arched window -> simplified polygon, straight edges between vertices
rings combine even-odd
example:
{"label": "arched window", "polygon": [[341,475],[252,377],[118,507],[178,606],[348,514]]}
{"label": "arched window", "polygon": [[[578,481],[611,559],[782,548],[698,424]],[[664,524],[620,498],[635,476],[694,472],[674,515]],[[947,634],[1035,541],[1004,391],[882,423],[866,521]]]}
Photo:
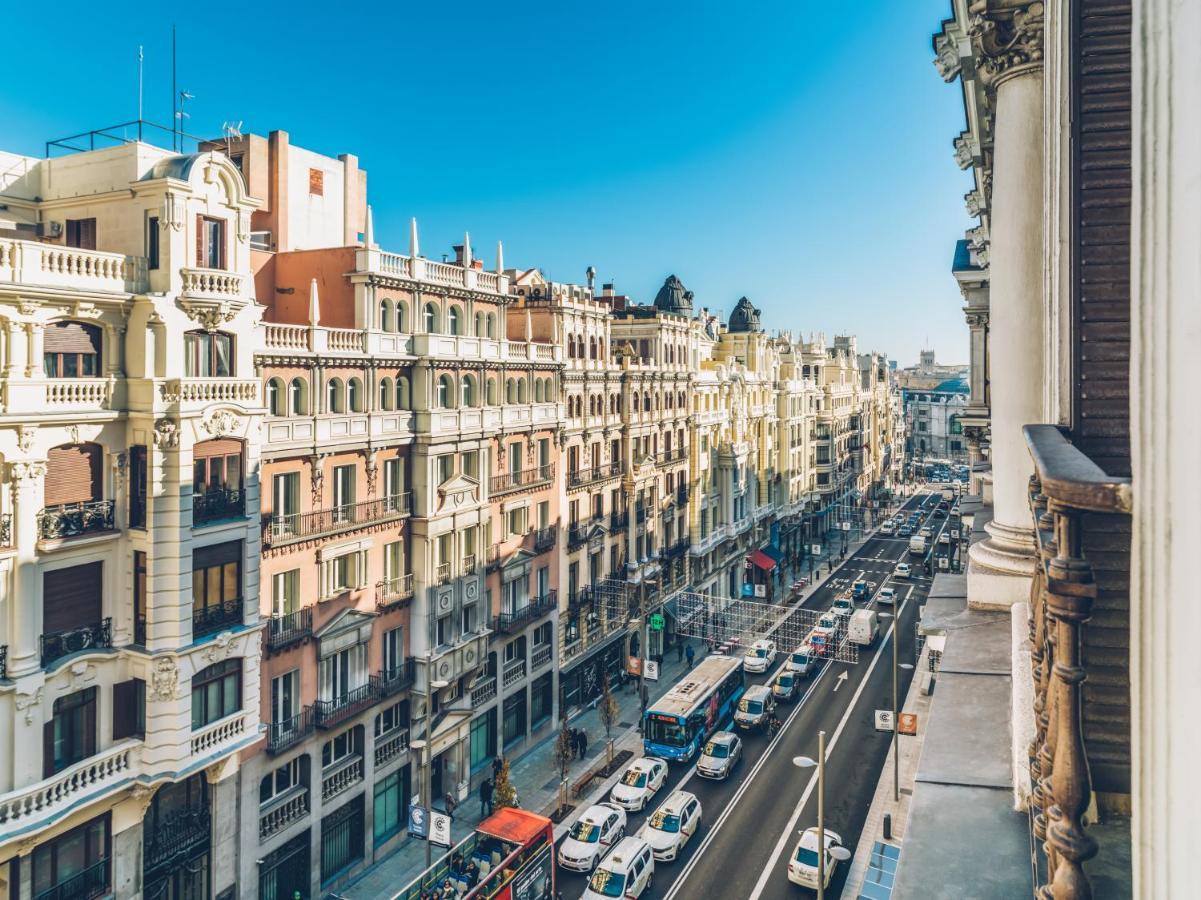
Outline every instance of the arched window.
{"label": "arched window", "polygon": [[102,339],[100,327],[90,324],[75,322],[56,322],[47,326],[43,332],[44,348],[43,357],[45,378],[70,378],[95,377],[100,376]]}
{"label": "arched window", "polygon": [[344,402],[343,385],[341,380],[337,378],[332,378],[327,384],[327,412],[332,413],[337,413],[344,412]]}
{"label": "arched window", "polygon": [[410,386],[408,378],[404,376],[399,376],[396,381],[396,401],[397,409],[406,411],[411,409],[411,405]]}
{"label": "arched window", "polygon": [[438,312],[436,306],[432,303],[428,303],[425,308],[424,315],[424,324],[425,332],[431,334],[437,333],[438,329]]}
{"label": "arched window", "polygon": [[605,352],[604,338],[598,338],[598,358],[603,360],[606,359]]}
{"label": "arched window", "polygon": [[527,402],[527,383],[526,378],[523,377],[517,380],[517,402],[522,403]]}
{"label": "arched window", "polygon": [[534,398],[535,402],[542,402],[544,398],[542,379],[536,379],[534,386]]}
{"label": "arched window", "polygon": [[229,377],[234,374],[233,335],[221,332],[193,331],[185,334],[185,374],[189,377]]}
{"label": "arched window", "polygon": [[461,334],[461,322],[462,314],[458,306],[452,306],[449,311],[448,316],[448,333],[456,336]]}
{"label": "arched window", "polygon": [[486,317],[486,333],[488,338],[496,338],[496,316],[492,313],[488,313]]}
{"label": "arched window", "polygon": [[348,407],[351,412],[363,412],[363,392],[361,379],[354,377],[348,380]]}
{"label": "arched window", "polygon": [[643,410],[649,412],[651,409],[651,398],[649,393],[644,393],[643,398]]}
{"label": "arched window", "polygon": [[597,357],[597,353],[596,342],[594,337],[589,337],[589,358],[595,360]]}
{"label": "arched window", "polygon": [[485,335],[485,318],[483,312],[477,312],[475,315],[475,336],[482,337]]}
{"label": "arched window", "polygon": [[270,416],[282,416],[286,414],[286,399],[282,380],[278,378],[270,378],[267,384],[267,404]]}
{"label": "arched window", "polygon": [[488,377],[486,381],[486,404],[489,406],[495,406],[497,403],[497,383],[495,377]]}
{"label": "arched window", "polygon": [[304,415],[308,414],[307,391],[307,382],[299,377],[294,377],[289,384],[288,406],[292,415]]}
{"label": "arched window", "polygon": [[465,407],[473,407],[477,405],[477,400],[476,381],[473,375],[468,374],[463,376],[461,387],[461,405]]}
{"label": "arched window", "polygon": [[385,332],[394,330],[394,308],[391,300],[384,298],[380,304],[380,329]]}
{"label": "arched window", "polygon": [[436,405],[440,408],[451,408],[454,396],[454,389],[452,381],[449,375],[443,375],[439,377],[437,384],[437,400]]}
{"label": "arched window", "polygon": [[408,333],[410,329],[408,317],[408,305],[403,301],[396,301],[396,331],[403,333]]}
{"label": "arched window", "polygon": [[505,385],[505,403],[512,403],[516,402],[516,383],[514,378],[507,378]]}
{"label": "arched window", "polygon": [[392,379],[387,376],[381,379],[379,387],[379,408],[384,411],[393,409],[394,397],[394,385]]}

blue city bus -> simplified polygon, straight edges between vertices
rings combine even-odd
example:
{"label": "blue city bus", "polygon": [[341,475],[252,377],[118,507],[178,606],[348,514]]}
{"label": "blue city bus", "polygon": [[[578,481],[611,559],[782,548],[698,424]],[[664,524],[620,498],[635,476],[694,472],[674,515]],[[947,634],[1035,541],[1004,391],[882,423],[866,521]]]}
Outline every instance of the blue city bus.
{"label": "blue city bus", "polygon": [[649,708],[644,715],[644,754],[674,761],[689,761],[696,755],[710,735],[731,717],[735,706],[745,689],[740,657],[708,656],[692,669],[669,691]]}

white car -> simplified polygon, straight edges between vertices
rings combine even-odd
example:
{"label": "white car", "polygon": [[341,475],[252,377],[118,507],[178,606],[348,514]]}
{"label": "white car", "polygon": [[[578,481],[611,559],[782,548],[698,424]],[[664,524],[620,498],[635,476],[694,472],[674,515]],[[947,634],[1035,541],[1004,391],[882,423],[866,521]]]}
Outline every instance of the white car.
{"label": "white car", "polygon": [[901,562],[903,563],[898,563],[894,571],[894,577],[900,579],[905,578],[909,578],[911,574],[911,567],[909,563]]}
{"label": "white car", "polygon": [[759,673],[766,671],[774,662],[776,655],[776,645],[774,641],[768,640],[756,640],[744,656],[743,667],[746,672]]}
{"label": "white car", "polygon": [[624,836],[627,821],[625,811],[614,804],[600,803],[588,808],[572,826],[559,848],[559,864],[565,868],[581,872],[591,872],[596,868],[604,854]]}
{"label": "white car", "polygon": [[946,531],[942,531],[939,536],[938,541],[941,544],[949,544],[950,540],[950,535]]}
{"label": "white car", "polygon": [[792,652],[786,662],[786,666],[788,670],[801,675],[808,675],[815,662],[814,656],[810,644],[806,642]]}
{"label": "white car", "polygon": [[854,602],[849,595],[840,595],[835,599],[831,608],[830,612],[838,616],[845,617],[850,616],[855,610]]}
{"label": "white car", "polygon": [[890,535],[894,532],[894,524],[890,519],[881,524],[880,529],[881,534]]}
{"label": "white car", "polygon": [[580,900],[606,900],[612,898],[638,898],[651,888],[654,872],[654,854],[647,842],[636,837],[626,837],[609,853],[591,877]]}
{"label": "white car", "polygon": [[[789,858],[788,877],[791,882],[817,890],[819,877],[819,862],[817,850],[819,845],[818,830],[815,826],[805,830]],[[842,846],[841,837],[827,828],[824,833],[825,843],[825,880],[824,887],[828,888],[838,861],[831,851]]]}
{"label": "white car", "polygon": [[920,529],[920,535],[928,539],[931,538],[933,533],[931,528],[927,526]]}
{"label": "white car", "polygon": [[700,802],[694,794],[678,789],[650,816],[637,835],[650,845],[656,861],[673,861],[697,829],[700,822],[702,810]]}
{"label": "white car", "polygon": [[880,589],[876,596],[877,604],[895,604],[896,595],[894,589],[890,587],[885,587]]}
{"label": "white car", "polygon": [[649,801],[664,784],[668,769],[666,761],[656,757],[644,757],[636,760],[629,765],[610,793],[610,801],[629,811],[640,811],[646,808]]}

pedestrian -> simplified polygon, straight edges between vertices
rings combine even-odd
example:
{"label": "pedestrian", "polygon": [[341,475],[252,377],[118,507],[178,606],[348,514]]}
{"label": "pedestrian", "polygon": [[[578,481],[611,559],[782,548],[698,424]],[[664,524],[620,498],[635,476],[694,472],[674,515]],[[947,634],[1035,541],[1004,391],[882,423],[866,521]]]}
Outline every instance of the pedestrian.
{"label": "pedestrian", "polygon": [[578,735],[580,756],[581,760],[585,758],[587,750],[588,741],[586,733],[583,729],[579,729]]}
{"label": "pedestrian", "polygon": [[681,662],[683,658],[684,648],[684,641],[681,639],[677,639],[676,644],[677,663]]}
{"label": "pedestrian", "polygon": [[579,734],[577,729],[571,728],[569,732],[571,753],[572,759],[579,759]]}
{"label": "pedestrian", "polygon": [[498,756],[494,758],[492,765],[492,777],[495,781],[499,776],[502,765],[502,758]]}
{"label": "pedestrian", "polygon": [[687,667],[690,671],[693,665],[695,655],[695,651],[690,643],[686,649]]}
{"label": "pedestrian", "polygon": [[446,812],[453,823],[454,820],[454,816],[457,805],[455,798],[450,792],[445,795],[444,802]]}
{"label": "pedestrian", "polygon": [[479,791],[479,797],[481,804],[481,819],[491,814],[493,807],[493,782],[491,778],[487,778],[480,784]]}

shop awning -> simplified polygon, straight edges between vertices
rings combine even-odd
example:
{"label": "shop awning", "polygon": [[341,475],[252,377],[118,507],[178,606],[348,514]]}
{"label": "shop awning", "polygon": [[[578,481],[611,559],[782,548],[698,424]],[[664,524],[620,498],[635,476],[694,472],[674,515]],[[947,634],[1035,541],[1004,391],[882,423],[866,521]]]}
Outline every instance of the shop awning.
{"label": "shop awning", "polygon": [[763,547],[762,552],[770,558],[777,564],[781,563],[783,560],[783,552],[780,548],[770,545]]}
{"label": "shop awning", "polygon": [[749,558],[752,564],[757,567],[768,572],[776,566],[776,561],[761,550],[756,550],[751,553]]}

